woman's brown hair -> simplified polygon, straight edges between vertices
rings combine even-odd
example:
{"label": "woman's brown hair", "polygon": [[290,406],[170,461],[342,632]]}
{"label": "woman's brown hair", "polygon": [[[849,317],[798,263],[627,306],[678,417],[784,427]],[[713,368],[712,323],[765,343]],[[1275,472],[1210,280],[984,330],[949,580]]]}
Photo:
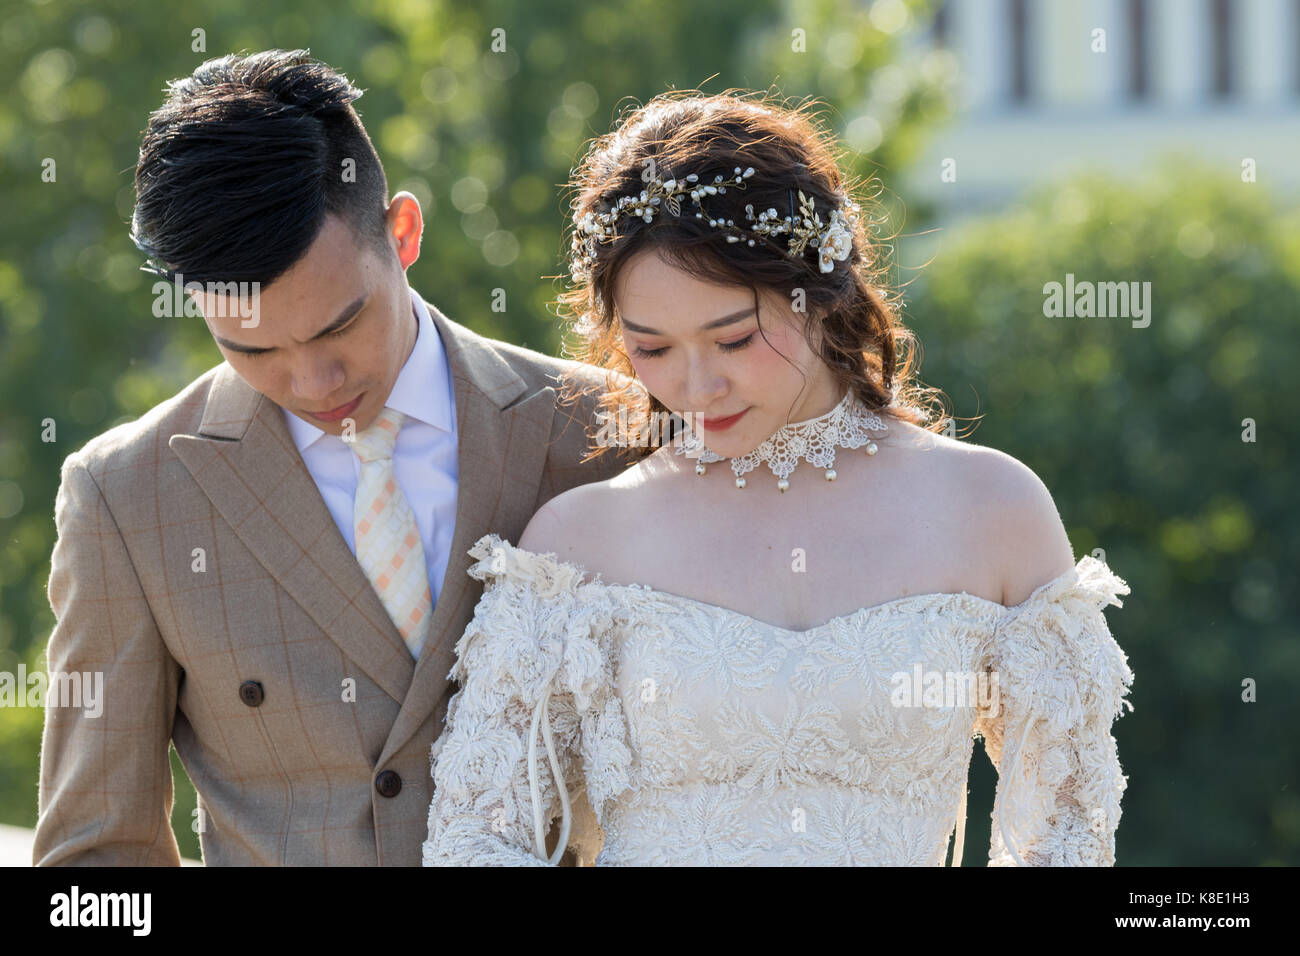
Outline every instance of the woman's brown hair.
{"label": "woman's brown hair", "polygon": [[[863,184],[844,181],[834,137],[811,111],[815,101],[790,109],[768,94],[731,91],[713,95],[685,91],[663,94],[626,113],[609,133],[594,140],[571,176],[571,216],[568,227],[572,282],[557,302],[566,333],[565,355],[607,370],[597,413],[605,422],[625,421],[632,433],[655,435],[654,423],[672,414],[636,380],[633,367],[622,347],[613,294],[619,272],[634,254],[651,247],[666,261],[700,280],[753,289],[757,313],[759,288],[794,299],[802,289],[806,339],[834,375],[840,391],[851,387],[868,408],[934,431],[944,428],[942,392],[913,383],[920,344],[900,321],[892,293],[884,285],[888,247],[873,236],[868,196],[857,194]],[[728,241],[723,231],[695,217],[691,203],[683,203],[681,216],[664,213],[647,221],[632,215],[620,215],[610,238],[588,247],[579,224],[589,215],[607,213],[623,195],[638,195],[646,186],[645,171],[663,180],[697,174],[702,184],[753,167],[745,187],[706,197],[706,215],[743,224],[746,205],[797,217],[800,191],[822,212],[856,201],[863,211],[853,229],[852,251],[828,273],[820,272],[817,248],[808,247],[798,259],[786,255],[788,236],[756,237],[756,242]],[[568,403],[598,386],[581,386],[573,375],[565,375],[561,401]],[[583,461],[599,457],[612,445],[595,442]],[[635,460],[656,450],[621,444]]]}

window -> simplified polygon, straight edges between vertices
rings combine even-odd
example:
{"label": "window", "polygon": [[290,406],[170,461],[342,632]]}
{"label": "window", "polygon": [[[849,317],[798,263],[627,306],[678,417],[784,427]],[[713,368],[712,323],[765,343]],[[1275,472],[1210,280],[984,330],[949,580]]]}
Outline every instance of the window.
{"label": "window", "polygon": [[1150,8],[1147,0],[1128,0],[1129,63],[1128,82],[1128,95],[1133,100],[1145,100],[1150,96],[1149,79],[1149,44],[1150,40],[1149,23]]}
{"label": "window", "polygon": [[951,0],[942,0],[938,7],[931,25],[931,39],[933,46],[946,48],[950,45],[951,21]]}
{"label": "window", "polygon": [[1232,70],[1232,50],[1233,44],[1231,6],[1230,0],[1209,0],[1210,7],[1212,83],[1211,92],[1215,98],[1227,98],[1233,93]]}
{"label": "window", "polygon": [[1014,102],[1022,104],[1028,101],[1030,97],[1028,66],[1028,21],[1027,0],[1009,0],[1008,7],[1009,12],[1011,69],[1010,82],[1010,97]]}

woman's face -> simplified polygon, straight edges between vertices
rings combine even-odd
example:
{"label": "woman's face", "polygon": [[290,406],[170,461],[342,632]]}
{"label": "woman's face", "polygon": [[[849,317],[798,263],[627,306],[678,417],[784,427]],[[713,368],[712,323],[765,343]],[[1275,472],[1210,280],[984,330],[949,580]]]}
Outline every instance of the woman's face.
{"label": "woman's face", "polygon": [[801,331],[807,316],[794,310],[790,301],[773,292],[760,292],[761,324],[754,312],[754,293],[748,288],[718,285],[700,280],[663,260],[652,247],[635,254],[622,269],[615,283],[614,298],[626,352],[642,385],[671,411],[682,415],[696,430],[709,449],[727,458],[747,454],[784,424],[809,419],[828,412],[840,398],[829,369],[808,346]]}

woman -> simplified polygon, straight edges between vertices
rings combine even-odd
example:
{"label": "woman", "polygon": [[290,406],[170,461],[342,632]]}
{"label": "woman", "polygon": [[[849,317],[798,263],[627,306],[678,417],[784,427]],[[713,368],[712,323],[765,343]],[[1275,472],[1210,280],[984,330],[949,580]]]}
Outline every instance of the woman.
{"label": "woman", "polygon": [[832,138],[808,114],[757,97],[687,94],[658,96],[597,141],[576,171],[572,234],[574,284],[562,301],[583,344],[577,357],[609,369],[605,423],[592,454],[634,444],[672,413],[669,443],[631,450],[638,462],[614,480],[575,488],[546,503],[515,545],[488,534],[471,551],[485,591],[459,647],[446,730],[433,749],[435,789],[423,859],[427,865],[557,863],[567,848],[596,864],[943,864],[955,830],[954,865],[962,858],[966,776],[975,733],[1000,771],[989,864],[1110,865],[1125,783],[1110,730],[1133,676],[1100,611],[1130,589],[1094,556],[1076,561],[1050,495],[1029,468],[1003,453],[943,437],[900,354],[909,339],[882,287],[881,251],[838,168]]}

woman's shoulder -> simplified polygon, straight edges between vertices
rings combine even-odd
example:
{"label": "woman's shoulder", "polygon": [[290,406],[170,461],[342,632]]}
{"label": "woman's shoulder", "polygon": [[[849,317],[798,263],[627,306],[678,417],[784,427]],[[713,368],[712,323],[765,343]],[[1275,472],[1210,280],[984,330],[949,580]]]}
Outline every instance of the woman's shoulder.
{"label": "woman's shoulder", "polygon": [[[527,595],[532,599],[547,601],[565,596],[576,597],[593,578],[586,569],[570,561],[561,560],[556,554],[534,543],[531,547],[525,546],[523,540],[517,545],[496,533],[488,533],[481,536],[467,552],[473,560],[467,570],[468,576],[484,584],[485,600],[493,589],[501,591],[497,598],[511,600]],[[484,600],[480,605],[491,603]]]}
{"label": "woman's shoulder", "polygon": [[605,566],[606,550],[620,541],[628,529],[622,526],[637,514],[655,510],[655,495],[670,495],[680,490],[674,483],[687,471],[674,454],[673,446],[664,446],[609,479],[574,486],[547,500],[534,515],[520,538],[519,546],[528,550],[554,552],[559,558],[593,568]]}
{"label": "woman's shoulder", "polygon": [[1002,570],[1003,584],[1003,604],[1017,606],[1046,584],[1057,579],[1075,567],[1073,549],[1053,497],[1046,485],[1032,469],[1014,457],[994,449],[983,449],[974,468],[979,496],[988,512],[983,526],[988,529],[988,548]]}
{"label": "woman's shoulder", "polygon": [[995,448],[957,440],[904,423],[901,460],[898,489],[925,487],[936,494],[946,490],[945,499],[973,517],[971,526],[977,538],[971,545],[996,569],[1002,581],[1003,623],[1019,622],[1031,628],[1047,616],[1088,614],[1108,604],[1122,606],[1117,596],[1128,593],[1128,584],[1111,570],[1103,559],[1088,554],[1076,561],[1070,541],[1051,492],[1040,476],[1018,458]]}
{"label": "woman's shoulder", "polygon": [[581,583],[588,583],[600,577],[596,570],[602,566],[600,550],[604,537],[599,530],[609,527],[608,516],[612,513],[611,499],[615,495],[610,486],[617,478],[571,487],[547,500],[532,517],[519,538],[516,549],[532,556],[545,556],[555,564],[568,566],[580,572]]}
{"label": "woman's shoulder", "polygon": [[998,570],[1002,580],[1002,603],[1011,606],[1021,603],[1037,589],[1075,567],[1072,548],[1051,492],[1041,478],[1024,462],[996,448],[953,438],[903,422],[891,423],[899,467],[898,488],[926,488],[971,518],[980,553]]}

